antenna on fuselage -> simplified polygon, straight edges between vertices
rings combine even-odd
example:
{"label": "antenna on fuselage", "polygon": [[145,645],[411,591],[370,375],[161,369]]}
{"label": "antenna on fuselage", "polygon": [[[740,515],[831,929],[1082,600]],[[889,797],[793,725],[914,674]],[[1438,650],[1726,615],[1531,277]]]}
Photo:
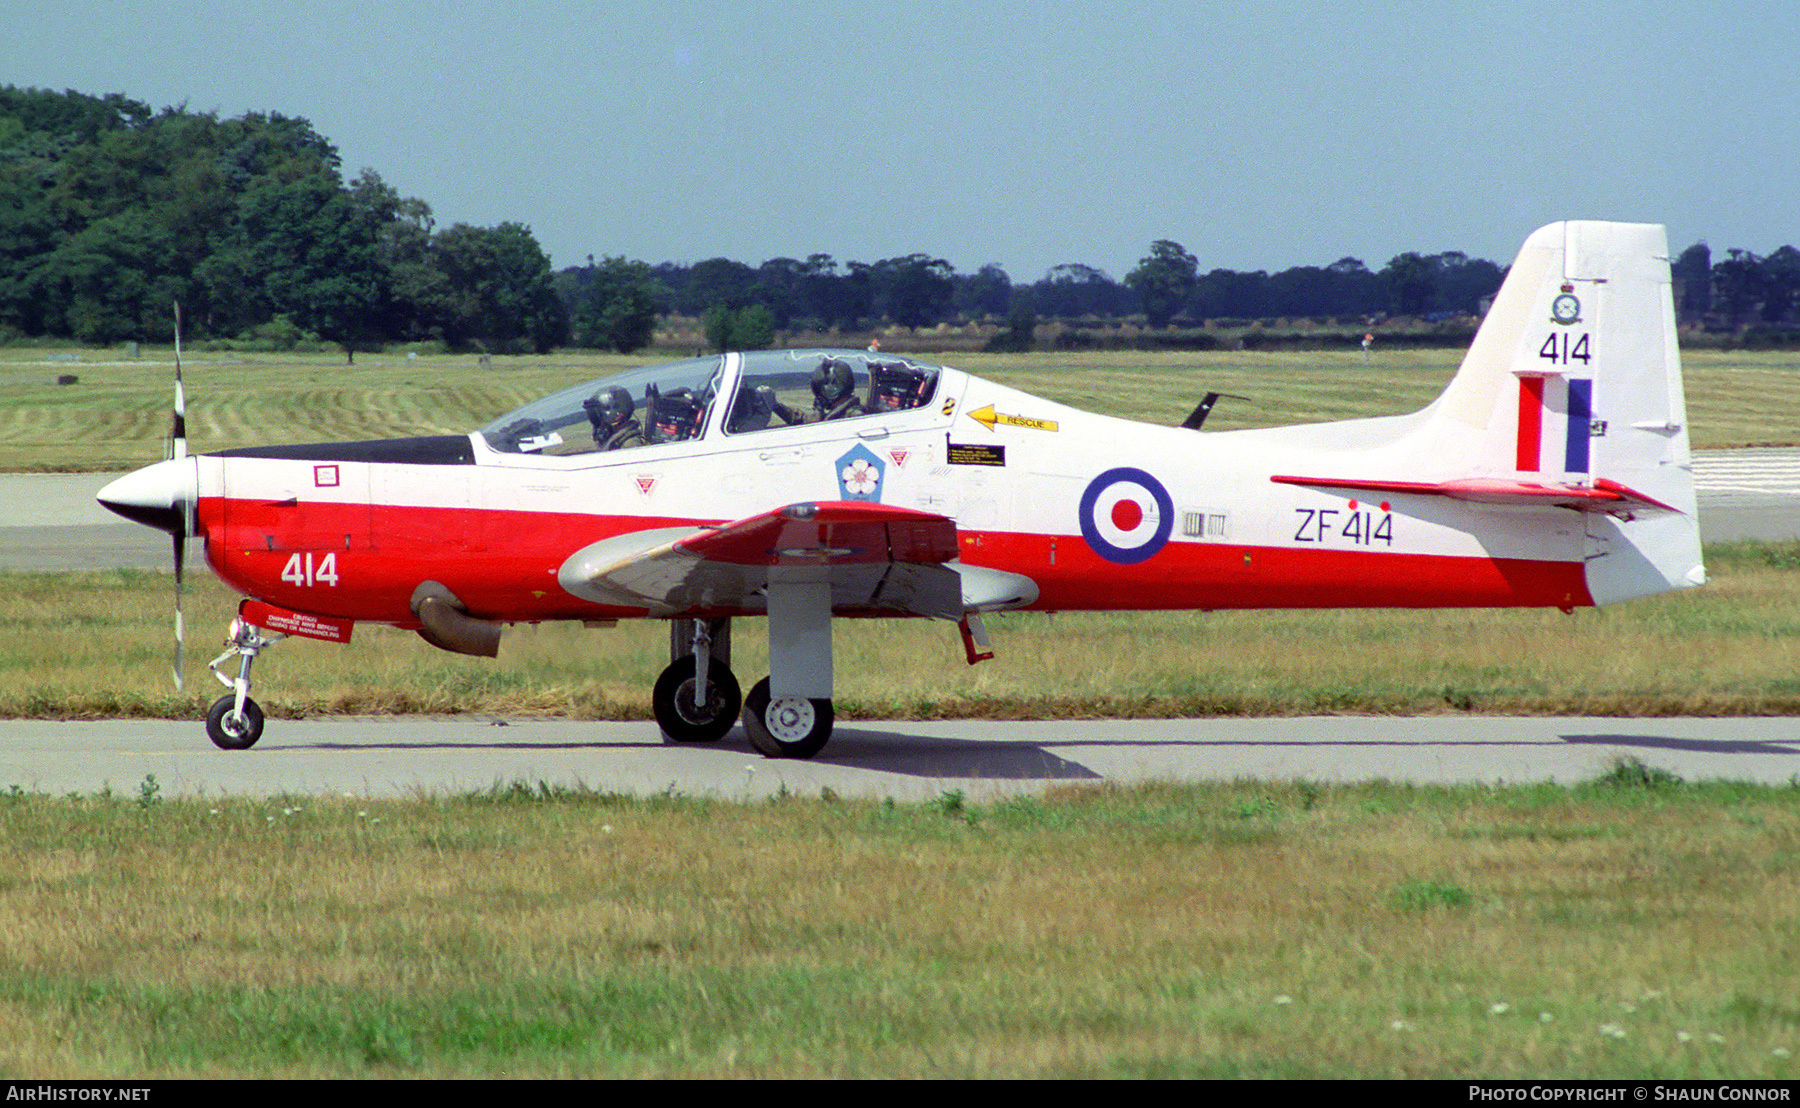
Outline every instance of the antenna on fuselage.
{"label": "antenna on fuselage", "polygon": [[1232,394],[1227,394],[1215,391],[1206,393],[1202,400],[1181,425],[1184,429],[1199,430],[1219,399],[1228,398],[1249,402],[1249,398]]}

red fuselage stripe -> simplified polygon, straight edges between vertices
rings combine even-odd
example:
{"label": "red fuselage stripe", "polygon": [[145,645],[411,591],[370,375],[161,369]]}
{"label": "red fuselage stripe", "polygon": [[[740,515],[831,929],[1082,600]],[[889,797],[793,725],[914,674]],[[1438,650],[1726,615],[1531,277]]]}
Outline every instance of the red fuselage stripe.
{"label": "red fuselage stripe", "polygon": [[[294,506],[274,530],[260,515],[265,502],[205,498],[197,511],[209,561],[221,578],[245,594],[298,611],[324,616],[412,625],[408,600],[421,580],[445,584],[477,617],[514,621],[600,618],[642,615],[643,610],[602,606],[570,595],[557,584],[556,571],[571,554],[594,542],[649,527],[694,525],[697,521],[514,511],[381,506],[373,528],[368,505],[313,503]],[[962,562],[1024,574],[1039,584],[1038,610],[1149,610],[1270,608],[1591,606],[1581,563],[1324,548],[1261,547],[1218,543],[1172,542],[1145,562],[1124,566],[1102,559],[1078,536],[963,531],[958,548]],[[327,553],[333,556],[330,575],[315,571]]]}

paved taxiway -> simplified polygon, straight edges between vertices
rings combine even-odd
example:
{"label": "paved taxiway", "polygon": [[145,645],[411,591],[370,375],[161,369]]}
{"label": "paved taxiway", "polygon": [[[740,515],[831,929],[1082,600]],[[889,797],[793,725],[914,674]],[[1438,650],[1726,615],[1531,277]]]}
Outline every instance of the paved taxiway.
{"label": "paved taxiway", "polygon": [[1577,781],[1604,774],[1619,757],[1634,757],[1689,779],[1724,778],[1786,784],[1800,769],[1800,720],[1438,717],[1306,717],[1266,719],[1015,722],[844,722],[819,758],[801,762],[764,759],[750,749],[739,730],[715,745],[662,746],[651,723],[547,720],[401,719],[270,720],[262,742],[248,752],[213,749],[198,721],[0,721],[0,784],[57,794],[111,790],[132,797],[151,774],[161,795],[260,796],[280,793],[370,796],[440,795],[514,783],[578,786],[643,795],[668,789],[683,794],[743,799],[779,792],[922,800],[958,788],[972,800],[1039,791],[1058,784],[1152,781],[1302,780],[1318,783],[1389,779],[1419,783]]}
{"label": "paved taxiway", "polygon": [[[1716,777],[1786,783],[1800,770],[1800,719],[1572,719],[1331,717],[1288,719],[921,723],[845,721],[822,756],[810,762],[769,761],[751,752],[739,731],[711,746],[664,747],[652,724],[490,719],[270,720],[265,738],[251,752],[219,752],[206,741],[200,721],[0,721],[0,783],[51,792],[136,791],[152,773],[162,794],[250,795],[339,793],[361,796],[456,792],[524,780],[641,793],[672,789],[687,795],[762,796],[780,791],[922,798],[960,788],[976,799],[1086,781],[1289,779],[1330,782],[1383,778],[1421,782],[1573,781],[1596,776],[1621,756],[1633,756],[1691,779]],[[112,518],[92,497],[113,475],[0,475],[0,569],[31,570],[167,567],[170,547],[166,536]],[[1696,455],[1703,536],[1708,540],[1800,537],[1800,450],[1744,450]]]}

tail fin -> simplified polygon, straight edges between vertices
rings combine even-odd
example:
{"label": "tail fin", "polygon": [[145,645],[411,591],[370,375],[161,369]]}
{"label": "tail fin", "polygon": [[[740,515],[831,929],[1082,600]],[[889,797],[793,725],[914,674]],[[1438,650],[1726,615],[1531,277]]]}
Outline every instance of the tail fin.
{"label": "tail fin", "polygon": [[1441,429],[1473,433],[1484,446],[1475,459],[1464,453],[1464,475],[1506,485],[1580,491],[1587,525],[1587,580],[1594,602],[1601,604],[1704,582],[1684,394],[1675,328],[1666,233],[1661,225],[1571,221],[1543,227],[1526,240],[1456,377],[1433,408]]}
{"label": "tail fin", "polygon": [[[1659,225],[1572,221],[1544,226],[1526,240],[1456,375],[1439,398],[1424,411],[1392,420],[1316,425],[1310,442],[1323,446],[1364,445],[1365,458],[1390,474],[1382,480],[1277,476],[1276,482],[1439,495],[1477,503],[1574,509],[1582,513],[1587,585],[1596,605],[1704,583],[1681,371],[1676,340],[1665,229]],[[1392,428],[1384,444],[1371,442],[1376,426]]]}

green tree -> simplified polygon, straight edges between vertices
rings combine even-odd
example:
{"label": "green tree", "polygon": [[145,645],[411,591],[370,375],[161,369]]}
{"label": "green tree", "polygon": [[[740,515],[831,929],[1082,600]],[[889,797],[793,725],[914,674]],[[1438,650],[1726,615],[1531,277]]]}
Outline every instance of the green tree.
{"label": "green tree", "polygon": [[1013,285],[1003,268],[997,264],[990,263],[982,266],[975,275],[955,277],[954,306],[958,313],[969,319],[978,319],[987,316],[1002,316],[1008,312],[1012,301]]}
{"label": "green tree", "polygon": [[1013,293],[1011,305],[1006,315],[1006,328],[990,338],[984,348],[990,352],[1023,352],[1031,350],[1034,342],[1037,315],[1028,289],[1019,289]]}
{"label": "green tree", "polygon": [[1680,285],[1680,300],[1678,306],[1681,316],[1687,321],[1697,321],[1709,313],[1712,307],[1711,266],[1711,251],[1704,241],[1693,244],[1683,251],[1671,267],[1673,280]]}
{"label": "green tree", "polygon": [[457,224],[434,237],[433,256],[445,282],[445,296],[438,306],[440,314],[435,321],[446,342],[455,348],[476,345],[491,352],[533,351],[544,354],[568,338],[569,322],[566,309],[554,291],[549,261],[525,225],[508,221],[490,229]]}
{"label": "green tree", "polygon": [[709,344],[720,353],[735,350],[751,350],[766,349],[772,344],[775,330],[774,315],[765,305],[757,304],[735,309],[722,301],[708,308],[703,317],[703,328]]}
{"label": "green tree", "polygon": [[125,211],[91,225],[48,256],[37,270],[41,288],[56,288],[54,299],[67,305],[64,321],[65,332],[86,343],[101,345],[133,338],[170,336],[173,332],[172,303],[187,292],[187,282],[169,270],[168,261],[172,253],[171,235],[144,211]]}
{"label": "green tree", "polygon": [[1409,316],[1423,315],[1431,308],[1436,290],[1436,271],[1430,259],[1416,252],[1407,252],[1393,258],[1379,274],[1388,293],[1389,311],[1396,315]]}
{"label": "green tree", "polygon": [[849,273],[840,272],[839,265],[829,254],[816,253],[808,256],[800,271],[797,290],[798,304],[796,314],[809,319],[822,329],[853,328],[870,313],[868,266],[852,262]]}
{"label": "green tree", "polygon": [[580,345],[607,348],[622,354],[633,352],[648,345],[653,337],[657,317],[656,290],[647,263],[609,256],[590,270],[589,279],[574,321],[576,340]]}
{"label": "green tree", "polygon": [[432,253],[435,222],[428,204],[416,198],[403,198],[373,170],[365,168],[347,190],[357,216],[375,229],[376,250],[383,294],[376,308],[373,329],[389,341],[418,341],[432,334],[432,321],[444,315],[449,296],[448,281],[437,267]]}
{"label": "green tree", "polygon": [[1747,321],[1764,298],[1766,277],[1763,260],[1751,252],[1738,248],[1730,248],[1726,260],[1714,264],[1712,268],[1712,283],[1716,306],[1723,309],[1730,324],[1735,327]]}
{"label": "green tree", "polygon": [[286,316],[299,326],[341,346],[351,360],[356,346],[372,340],[386,293],[377,243],[377,227],[369,212],[359,210],[332,173],[320,172],[286,183],[271,181],[247,194],[242,210],[243,256],[270,316]]}
{"label": "green tree", "polygon": [[1102,270],[1081,263],[1071,263],[1051,267],[1043,278],[1030,287],[1033,303],[1041,316],[1073,320],[1086,316],[1106,317],[1125,313],[1133,294],[1129,288],[1113,280]]}
{"label": "green tree", "polygon": [[1763,293],[1762,320],[1767,323],[1781,323],[1791,321],[1800,302],[1800,251],[1791,245],[1783,245],[1763,260]]}
{"label": "green tree", "polygon": [[946,260],[932,258],[922,252],[880,261],[868,269],[876,314],[908,327],[928,326],[951,315],[954,286],[951,276],[953,268]]}
{"label": "green tree", "polygon": [[756,281],[756,272],[743,263],[717,256],[695,264],[688,269],[684,286],[677,291],[675,306],[677,311],[689,315],[701,313],[721,301],[735,309],[741,307],[751,300]]}
{"label": "green tree", "polygon": [[753,304],[734,313],[730,336],[730,347],[737,350],[759,350],[769,348],[773,343],[775,331],[775,316],[765,304]]}
{"label": "green tree", "polygon": [[764,262],[756,271],[756,282],[752,294],[755,301],[769,308],[777,327],[787,328],[800,308],[800,290],[806,264],[792,258],[778,257]]}
{"label": "green tree", "polygon": [[1154,328],[1166,327],[1177,313],[1183,309],[1192,296],[1198,281],[1197,258],[1188,252],[1178,243],[1168,240],[1158,240],[1152,244],[1150,254],[1140,260],[1136,268],[1126,276],[1124,283],[1136,293],[1149,325]]}

